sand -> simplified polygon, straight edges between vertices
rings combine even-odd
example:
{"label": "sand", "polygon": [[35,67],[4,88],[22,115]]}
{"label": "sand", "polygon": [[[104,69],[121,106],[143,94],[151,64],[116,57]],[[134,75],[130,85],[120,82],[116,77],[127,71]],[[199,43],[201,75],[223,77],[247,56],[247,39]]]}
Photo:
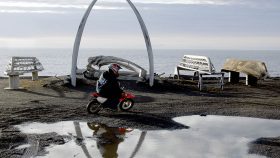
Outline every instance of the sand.
{"label": "sand", "polygon": [[[91,121],[103,123],[113,127],[126,127],[138,129],[152,130],[159,129],[180,129],[186,127],[171,120],[174,117],[192,115],[214,115],[241,116],[272,119],[280,119],[280,78],[273,78],[258,82],[258,86],[246,86],[243,81],[238,84],[226,84],[223,91],[216,87],[208,87],[200,92],[193,81],[165,79],[157,82],[155,86],[151,88],[145,84],[137,84],[133,81],[122,81],[125,90],[134,93],[136,96],[134,108],[129,112],[114,112],[106,110],[102,111],[97,115],[87,114],[85,107],[89,99],[89,93],[95,90],[95,81],[91,81],[79,80],[77,88],[74,88],[65,83],[64,77],[42,77],[37,81],[31,81],[29,78],[21,79],[21,86],[25,88],[22,90],[4,90],[8,85],[8,78],[0,78],[0,157],[22,157],[26,149],[17,149],[16,147],[29,141],[27,136],[12,126],[27,122],[53,122],[69,120]],[[251,143],[250,153],[256,153],[270,157],[279,157],[280,153],[280,137],[276,138],[261,138]],[[39,153],[44,151],[44,147],[52,143],[57,144],[62,143],[60,137],[54,134],[49,134],[45,135],[41,135]]]}

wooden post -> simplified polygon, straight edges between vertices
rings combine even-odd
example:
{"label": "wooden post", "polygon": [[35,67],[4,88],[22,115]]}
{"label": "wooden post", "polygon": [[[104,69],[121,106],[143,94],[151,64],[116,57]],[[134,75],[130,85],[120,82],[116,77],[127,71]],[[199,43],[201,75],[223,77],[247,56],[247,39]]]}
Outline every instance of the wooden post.
{"label": "wooden post", "polygon": [[249,85],[253,86],[257,85],[257,83],[258,79],[255,77],[250,75],[246,75],[246,85]]}
{"label": "wooden post", "polygon": [[228,82],[231,83],[239,83],[239,75],[240,73],[239,72],[229,71],[229,75]]}

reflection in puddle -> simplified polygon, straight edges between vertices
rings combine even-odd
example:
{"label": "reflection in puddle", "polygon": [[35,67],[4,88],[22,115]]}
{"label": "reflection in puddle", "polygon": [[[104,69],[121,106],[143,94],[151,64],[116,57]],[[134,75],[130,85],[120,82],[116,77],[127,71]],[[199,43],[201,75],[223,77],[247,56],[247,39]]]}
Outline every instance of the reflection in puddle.
{"label": "reflection in puddle", "polygon": [[144,132],[136,129],[118,128],[109,127],[103,124],[79,122],[62,122],[51,124],[34,123],[21,125],[17,126],[22,132],[31,134],[38,134],[55,132],[59,135],[64,135],[71,136],[71,140],[62,145],[53,145],[46,148],[48,154],[44,157],[102,157],[106,158],[113,157],[150,157],[157,158],[166,157],[170,158],[175,157],[194,157],[198,158],[211,157],[219,158],[230,157],[263,157],[258,155],[248,154],[248,143],[260,137],[275,137],[279,136],[280,130],[280,120],[272,120],[251,118],[239,117],[213,116],[199,117],[201,116],[186,116],[174,118],[174,120],[185,125],[190,127],[189,129],[173,130],[159,130]]}
{"label": "reflection in puddle", "polygon": [[32,146],[30,144],[27,144],[23,145],[16,147],[16,149],[20,149],[29,148]]}
{"label": "reflection in puddle", "polygon": [[124,141],[126,133],[133,131],[132,129],[126,128],[115,128],[109,127],[103,124],[88,123],[88,127],[93,130],[93,136],[96,137],[96,143],[102,157],[107,158],[113,158],[118,157],[118,153],[117,152],[119,144]]}

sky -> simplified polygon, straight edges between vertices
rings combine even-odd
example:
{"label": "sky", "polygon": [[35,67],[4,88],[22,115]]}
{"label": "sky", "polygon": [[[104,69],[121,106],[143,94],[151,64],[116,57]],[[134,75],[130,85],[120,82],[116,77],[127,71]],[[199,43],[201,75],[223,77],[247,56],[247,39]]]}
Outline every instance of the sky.
{"label": "sky", "polygon": [[[153,49],[227,49],[250,50],[280,50],[280,0],[131,0],[136,6],[144,20],[150,36]],[[72,48],[79,24],[91,0],[0,0],[0,48]],[[109,48],[132,49],[145,49],[145,44],[140,26],[135,15],[125,0],[98,0],[89,17],[82,37],[81,48]]]}

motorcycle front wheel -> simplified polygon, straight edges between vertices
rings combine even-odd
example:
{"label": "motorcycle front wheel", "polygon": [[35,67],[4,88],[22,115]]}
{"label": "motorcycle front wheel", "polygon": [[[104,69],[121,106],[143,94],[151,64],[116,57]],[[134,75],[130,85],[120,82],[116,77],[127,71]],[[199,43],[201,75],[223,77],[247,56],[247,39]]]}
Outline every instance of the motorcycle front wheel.
{"label": "motorcycle front wheel", "polygon": [[102,109],[102,105],[95,99],[92,100],[88,103],[86,109],[87,107],[87,112],[91,114],[96,114]]}
{"label": "motorcycle front wheel", "polygon": [[119,105],[119,108],[123,111],[127,111],[131,109],[133,107],[134,103],[135,102],[131,99],[127,99],[123,100]]}

